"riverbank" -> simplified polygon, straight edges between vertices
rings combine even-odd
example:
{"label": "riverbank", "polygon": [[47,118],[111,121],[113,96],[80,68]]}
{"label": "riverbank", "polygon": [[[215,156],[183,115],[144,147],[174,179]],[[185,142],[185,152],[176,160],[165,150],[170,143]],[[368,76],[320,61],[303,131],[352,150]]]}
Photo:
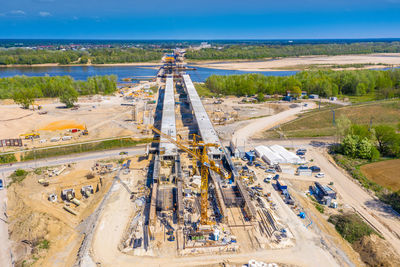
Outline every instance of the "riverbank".
{"label": "riverbank", "polygon": [[0,68],[9,68],[28,67],[69,67],[78,66],[83,67],[87,66],[100,67],[109,67],[116,66],[114,67],[127,66],[160,66],[163,64],[158,61],[153,61],[155,62],[143,62],[123,63],[102,64],[60,64],[56,63],[36,64],[31,64],[33,65],[25,64],[4,65],[0,65]]}
{"label": "riverbank", "polygon": [[400,53],[383,53],[381,54],[344,55],[332,56],[304,56],[283,58],[258,60],[253,61],[245,60],[240,60],[204,61],[196,61],[188,62],[190,65],[207,68],[211,68],[225,70],[254,71],[298,71],[310,69],[326,69],[341,70],[364,69],[376,69],[394,67],[400,67]]}

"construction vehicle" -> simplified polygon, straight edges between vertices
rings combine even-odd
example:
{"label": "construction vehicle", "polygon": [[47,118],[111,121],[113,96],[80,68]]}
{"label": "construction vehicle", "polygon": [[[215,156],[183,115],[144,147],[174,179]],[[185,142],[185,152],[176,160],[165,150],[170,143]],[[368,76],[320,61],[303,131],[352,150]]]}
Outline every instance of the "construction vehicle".
{"label": "construction vehicle", "polygon": [[201,211],[200,224],[204,225],[213,224],[209,221],[207,213],[208,207],[208,185],[209,169],[220,175],[223,179],[231,179],[231,173],[220,167],[212,160],[210,160],[207,153],[208,147],[219,147],[219,144],[210,144],[212,143],[205,144],[201,141],[198,141],[196,137],[194,139],[192,143],[193,149],[190,148],[182,144],[182,142],[174,139],[170,136],[162,132],[153,126],[149,126],[154,132],[167,139],[167,140],[186,152],[194,158],[201,163],[201,184],[200,188],[201,196]]}
{"label": "construction vehicle", "polygon": [[88,135],[89,133],[85,124],[85,129],[83,130],[82,135]]}
{"label": "construction vehicle", "polygon": [[26,134],[22,134],[19,136],[24,137],[26,138],[24,139],[29,139],[40,138],[40,135],[38,133],[34,132]]}
{"label": "construction vehicle", "polygon": [[42,108],[42,106],[36,103],[34,103],[33,102],[32,107],[34,111],[36,106],[37,108],[37,110],[41,110]]}

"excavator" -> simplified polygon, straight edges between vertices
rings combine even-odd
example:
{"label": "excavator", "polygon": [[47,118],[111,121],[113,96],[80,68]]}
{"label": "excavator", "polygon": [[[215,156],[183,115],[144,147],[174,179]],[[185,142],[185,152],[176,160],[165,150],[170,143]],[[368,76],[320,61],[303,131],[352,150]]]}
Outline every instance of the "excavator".
{"label": "excavator", "polygon": [[222,178],[227,179],[231,179],[231,174],[223,168],[219,166],[215,161],[209,159],[207,152],[209,147],[219,147],[219,144],[205,143],[197,140],[195,135],[192,144],[193,150],[182,144],[182,141],[176,140],[170,136],[162,132],[153,126],[149,127],[156,133],[165,138],[179,148],[186,152],[190,155],[195,159],[201,163],[201,184],[200,188],[201,196],[201,208],[200,225],[209,225],[214,223],[209,220],[207,213],[208,207],[208,178],[210,169],[221,176]]}

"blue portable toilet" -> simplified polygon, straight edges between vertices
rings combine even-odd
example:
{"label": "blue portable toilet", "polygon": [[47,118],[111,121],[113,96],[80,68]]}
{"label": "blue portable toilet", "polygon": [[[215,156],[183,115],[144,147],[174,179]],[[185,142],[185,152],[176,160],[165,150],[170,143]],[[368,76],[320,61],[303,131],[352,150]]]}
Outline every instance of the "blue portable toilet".
{"label": "blue portable toilet", "polygon": [[305,219],[306,216],[304,212],[300,212],[299,215],[300,218]]}
{"label": "blue portable toilet", "polygon": [[255,157],[254,153],[250,152],[246,152],[245,155],[245,156],[250,162],[254,161]]}

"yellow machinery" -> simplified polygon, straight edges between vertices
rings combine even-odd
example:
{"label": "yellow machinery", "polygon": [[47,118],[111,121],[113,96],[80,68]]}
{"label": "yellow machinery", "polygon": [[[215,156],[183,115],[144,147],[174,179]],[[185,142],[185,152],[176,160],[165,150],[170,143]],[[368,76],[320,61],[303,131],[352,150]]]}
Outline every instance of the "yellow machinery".
{"label": "yellow machinery", "polygon": [[85,124],[85,129],[83,130],[82,135],[88,135],[89,133]]}
{"label": "yellow machinery", "polygon": [[166,63],[174,63],[175,62],[175,58],[172,56],[165,56],[164,61]]}
{"label": "yellow machinery", "polygon": [[[168,135],[163,133],[159,130],[153,126],[150,126],[152,130],[172,143],[189,154],[194,158],[201,163],[201,216],[200,223],[203,225],[212,224],[208,219],[207,211],[208,207],[208,183],[209,169],[215,172],[225,179],[231,179],[231,174],[224,169],[218,166],[214,161],[209,159],[207,152],[207,147],[220,147],[216,144],[206,144],[197,141],[196,134],[192,143],[193,149],[188,148],[188,147],[183,145],[181,141],[175,141],[172,137]],[[197,166],[193,166],[194,168]]]}
{"label": "yellow machinery", "polygon": [[38,133],[32,132],[33,133],[21,134],[20,136],[25,138],[25,139],[40,138],[40,135]]}

